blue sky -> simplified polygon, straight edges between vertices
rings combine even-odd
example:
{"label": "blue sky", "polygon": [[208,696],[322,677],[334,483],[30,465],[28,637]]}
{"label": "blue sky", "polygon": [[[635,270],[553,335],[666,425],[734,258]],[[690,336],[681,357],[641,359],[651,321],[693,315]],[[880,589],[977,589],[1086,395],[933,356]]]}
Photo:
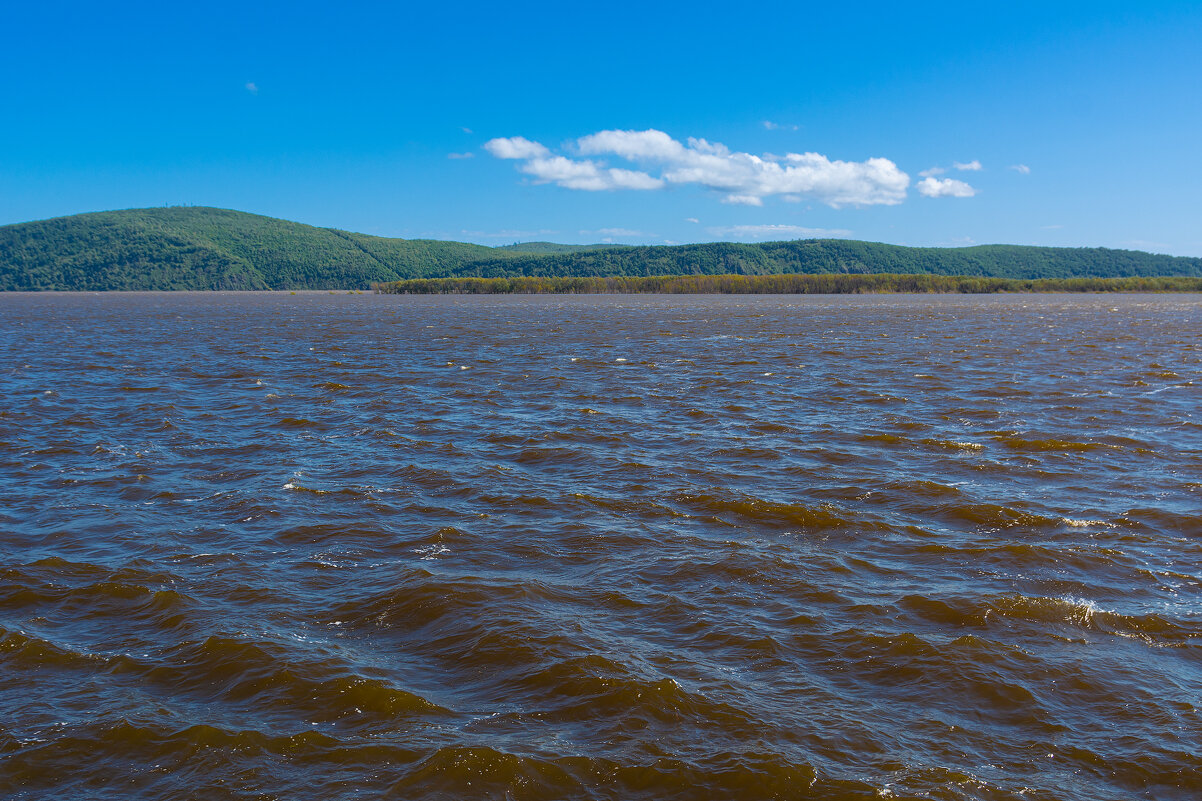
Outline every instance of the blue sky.
{"label": "blue sky", "polygon": [[781,239],[828,235],[915,245],[1006,243],[1113,247],[1202,256],[1202,3],[1013,3],[1004,4],[786,3],[430,4],[202,4],[45,2],[7,8],[0,60],[0,224],[112,208],[186,204],[220,206],[387,236],[448,238],[494,244],[531,240],[647,243]]}

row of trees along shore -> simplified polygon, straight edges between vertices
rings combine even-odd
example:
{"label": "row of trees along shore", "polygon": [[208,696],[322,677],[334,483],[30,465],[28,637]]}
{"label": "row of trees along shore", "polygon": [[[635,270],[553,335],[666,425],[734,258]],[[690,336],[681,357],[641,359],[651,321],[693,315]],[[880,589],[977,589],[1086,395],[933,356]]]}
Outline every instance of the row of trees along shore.
{"label": "row of trees along shore", "polygon": [[528,277],[488,278],[467,277],[414,279],[372,284],[373,291],[383,294],[836,294],[905,293],[962,293],[967,294],[1077,292],[1202,292],[1202,277],[1169,277],[1018,279],[971,276],[880,273],[870,274],[684,275],[592,277]]}

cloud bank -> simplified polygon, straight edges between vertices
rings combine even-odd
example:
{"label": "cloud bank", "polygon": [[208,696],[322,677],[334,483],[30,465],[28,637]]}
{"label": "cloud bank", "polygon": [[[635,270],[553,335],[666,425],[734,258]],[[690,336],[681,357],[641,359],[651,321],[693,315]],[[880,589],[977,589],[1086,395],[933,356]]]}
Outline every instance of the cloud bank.
{"label": "cloud bank", "polygon": [[[521,161],[519,169],[541,183],[552,183],[565,188],[589,191],[622,189],[655,190],[674,185],[696,184],[721,193],[725,203],[761,206],[765,198],[777,196],[794,201],[806,197],[834,206],[896,205],[905,199],[910,177],[887,158],[871,158],[861,162],[836,161],[816,152],[759,155],[731,150],[724,145],[693,137],[681,143],[662,131],[605,130],[579,138],[570,147],[572,157],[556,154],[540,143],[519,136],[493,139],[483,145],[494,157]],[[609,167],[604,157],[622,159],[642,169]]]}

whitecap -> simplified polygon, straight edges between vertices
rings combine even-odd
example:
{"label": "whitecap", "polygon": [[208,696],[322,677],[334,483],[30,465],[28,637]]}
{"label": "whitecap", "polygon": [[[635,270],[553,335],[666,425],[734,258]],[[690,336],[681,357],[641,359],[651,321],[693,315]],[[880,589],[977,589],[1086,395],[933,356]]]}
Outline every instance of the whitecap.
{"label": "whitecap", "polygon": [[1113,525],[1102,520],[1088,519],[1078,519],[1066,517],[1059,518],[1065,525],[1076,528],[1094,526],[1106,526],[1113,527]]}
{"label": "whitecap", "polygon": [[1094,615],[1100,612],[1106,611],[1090,600],[1066,595],[1057,599],[1070,606],[1069,620],[1084,625],[1092,623]]}
{"label": "whitecap", "polygon": [[441,543],[437,543],[426,547],[413,549],[413,552],[419,555],[421,560],[432,560],[438,558],[441,554],[450,553],[450,549]]}

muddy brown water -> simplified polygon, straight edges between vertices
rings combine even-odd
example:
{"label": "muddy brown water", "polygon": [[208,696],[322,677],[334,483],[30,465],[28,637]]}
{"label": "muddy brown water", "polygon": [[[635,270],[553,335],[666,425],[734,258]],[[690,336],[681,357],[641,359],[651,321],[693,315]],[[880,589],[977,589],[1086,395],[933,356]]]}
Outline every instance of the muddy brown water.
{"label": "muddy brown water", "polygon": [[1198,799],[1202,792],[1202,300],[1198,295],[944,297],[415,297],[313,294],[0,295],[0,795],[6,798],[139,799]]}

